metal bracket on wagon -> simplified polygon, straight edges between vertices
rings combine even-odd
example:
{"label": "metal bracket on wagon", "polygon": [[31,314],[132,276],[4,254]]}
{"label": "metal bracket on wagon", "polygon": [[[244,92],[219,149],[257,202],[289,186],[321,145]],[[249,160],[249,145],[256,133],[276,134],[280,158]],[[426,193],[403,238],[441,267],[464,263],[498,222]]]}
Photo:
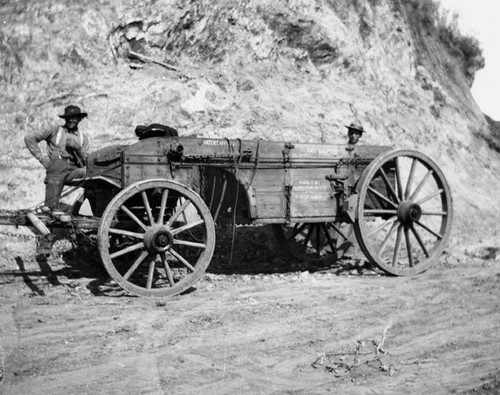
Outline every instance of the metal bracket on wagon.
{"label": "metal bracket on wagon", "polygon": [[344,204],[344,209],[348,215],[350,220],[354,223],[356,219],[356,209],[358,201],[359,196],[358,194],[354,194],[345,199]]}

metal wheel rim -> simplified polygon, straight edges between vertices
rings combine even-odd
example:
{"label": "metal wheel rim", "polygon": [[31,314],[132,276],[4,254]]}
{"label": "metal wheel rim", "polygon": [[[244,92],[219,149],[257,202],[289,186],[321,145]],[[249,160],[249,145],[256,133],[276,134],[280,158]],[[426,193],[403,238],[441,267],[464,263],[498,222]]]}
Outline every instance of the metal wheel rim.
{"label": "metal wheel rim", "polygon": [[[359,194],[356,218],[354,227],[360,248],[371,262],[388,273],[401,276],[412,276],[427,270],[441,254],[445,247],[450,234],[453,215],[451,192],[443,174],[435,162],[420,152],[411,150],[399,150],[382,154],[369,165],[358,182],[357,190]],[[382,193],[383,197],[377,197],[373,185],[375,177],[383,178],[384,166],[390,167],[393,161],[395,169],[394,183],[392,193],[385,182],[387,194]],[[389,230],[382,240],[372,240],[379,234],[368,223],[374,218],[381,221],[380,228]],[[367,201],[372,198],[387,203],[386,210],[380,209],[377,215],[377,209],[369,210]],[[424,218],[432,216],[439,218],[439,229],[433,228],[424,223]],[[406,181],[402,177],[400,163],[404,160],[411,163]],[[431,201],[440,207],[439,211],[426,211],[425,205]],[[394,239],[394,250],[389,258],[381,256],[387,248],[391,248]],[[416,179],[415,169],[423,169],[425,176],[421,179]],[[422,194],[425,187],[433,188],[435,186],[436,191]],[[404,249],[406,253],[406,263],[404,257]],[[396,205],[388,204],[387,200]],[[419,257],[418,262],[414,257]]]}
{"label": "metal wheel rim", "polygon": [[[108,273],[121,287],[132,293],[140,296],[153,297],[171,296],[183,292],[201,278],[209,264],[212,257],[215,245],[215,226],[210,211],[200,196],[190,189],[181,184],[170,180],[155,179],[142,181],[131,185],[123,190],[114,197],[105,210],[98,231],[98,241],[101,258]],[[123,253],[124,256],[136,250],[139,255],[125,273],[118,271],[118,267],[116,252],[110,254],[110,233],[114,235],[124,230],[111,227],[117,211],[123,211],[122,207],[132,198],[142,197],[144,202],[143,193],[147,194],[146,190],[162,190],[162,202],[155,218],[154,207],[144,208],[149,220],[155,223],[156,227],[160,221],[166,225],[172,217],[177,216],[174,220],[184,215],[187,207],[192,206],[201,220],[186,224],[186,229],[181,231],[173,225],[169,225],[171,239],[160,232],[151,231],[153,224],[136,217],[146,228],[136,232],[128,232],[138,234],[136,244],[130,247],[130,252]],[[187,262],[192,268],[185,267],[190,272],[183,278],[176,282],[172,274],[172,270],[168,271],[169,264],[166,255],[173,255],[181,263],[183,258],[176,250],[179,245],[186,245],[182,243],[188,243],[186,248],[190,248],[189,242],[193,247],[201,250],[196,262]],[[189,230],[195,222],[201,222],[195,227],[201,227],[204,238],[201,243],[175,238],[178,234]],[[128,280],[127,273],[132,269],[131,277],[142,265],[148,265],[148,276],[146,286],[140,286]],[[149,231],[160,240],[166,239],[173,244],[164,251],[155,250],[149,251],[152,247],[146,243],[145,238]],[[166,211],[168,195],[173,193],[184,198],[185,207],[174,208],[174,212],[168,217]],[[164,271],[164,280],[168,287],[160,288],[153,288],[156,273],[160,277]],[[163,197],[166,191],[167,196],[164,204]],[[163,209],[163,218],[159,216]],[[157,263],[163,264],[162,269]],[[139,223],[130,217],[140,227]],[[152,272],[153,279],[149,280]],[[162,248],[155,245],[154,248]]]}

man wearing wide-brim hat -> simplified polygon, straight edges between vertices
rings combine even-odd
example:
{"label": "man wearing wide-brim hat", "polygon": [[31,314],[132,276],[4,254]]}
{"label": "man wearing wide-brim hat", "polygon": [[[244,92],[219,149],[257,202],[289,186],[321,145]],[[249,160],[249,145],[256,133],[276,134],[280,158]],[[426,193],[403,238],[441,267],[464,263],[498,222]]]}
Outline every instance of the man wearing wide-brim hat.
{"label": "man wearing wide-brim hat", "polygon": [[348,129],[348,144],[353,144],[351,145],[357,144],[362,135],[365,131],[362,125],[359,121],[353,121],[349,126],[345,125]]}
{"label": "man wearing wide-brim hat", "polygon": [[[87,136],[77,128],[83,118],[87,117],[87,113],[82,111],[78,106],[70,105],[64,109],[64,113],[58,116],[66,122],[61,126],[57,125],[44,131],[37,131],[30,134],[25,137],[25,143],[27,147],[36,159],[45,167],[46,171],[45,186],[46,184],[45,197],[45,206],[54,211],[59,209],[59,201],[64,185],[70,184],[73,180],[85,177],[85,166],[88,156],[89,140]],[[47,153],[42,153],[38,143],[45,141],[47,145]]]}

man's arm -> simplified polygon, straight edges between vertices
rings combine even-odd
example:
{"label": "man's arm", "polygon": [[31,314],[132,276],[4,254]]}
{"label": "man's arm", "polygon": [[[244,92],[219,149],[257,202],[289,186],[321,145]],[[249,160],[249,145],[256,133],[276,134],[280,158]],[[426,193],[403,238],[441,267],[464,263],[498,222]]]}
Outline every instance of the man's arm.
{"label": "man's arm", "polygon": [[24,138],[26,146],[33,156],[43,164],[43,160],[46,156],[42,152],[38,144],[42,141],[47,141],[51,135],[55,132],[57,132],[57,128],[52,127],[44,131],[38,131],[31,133]]}

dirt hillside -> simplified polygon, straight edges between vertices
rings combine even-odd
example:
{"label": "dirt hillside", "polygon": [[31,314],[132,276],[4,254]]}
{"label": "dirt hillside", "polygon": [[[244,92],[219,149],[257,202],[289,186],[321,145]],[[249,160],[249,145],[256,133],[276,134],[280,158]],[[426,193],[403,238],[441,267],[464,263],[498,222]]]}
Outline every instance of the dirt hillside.
{"label": "dirt hillside", "polygon": [[[398,148],[418,148],[438,160],[453,188],[458,224],[481,226],[486,218],[498,218],[499,210],[489,197],[498,193],[499,154],[488,146],[489,126],[471,96],[469,88],[475,70],[464,71],[459,59],[452,56],[418,14],[424,12],[411,1],[368,0],[323,2],[303,1],[282,2],[253,0],[235,5],[231,2],[181,2],[164,0],[145,6],[139,1],[100,2],[92,7],[72,1],[7,3],[2,6],[1,47],[3,63],[0,79],[1,86],[2,166],[13,170],[4,178],[0,199],[2,206],[24,207],[41,201],[41,192],[31,185],[40,185],[42,170],[23,146],[22,135],[56,121],[67,102],[82,105],[90,115],[83,126],[92,136],[94,147],[132,140],[135,125],[159,122],[178,128],[182,134],[331,143],[345,138],[345,124],[357,117],[369,132],[363,137],[366,143],[390,144]],[[145,57],[164,64],[147,61]]]}
{"label": "dirt hillside", "polygon": [[24,135],[54,123],[67,104],[77,104],[90,114],[80,125],[91,137],[93,147],[133,142],[136,124],[161,123],[177,128],[182,135],[331,143],[345,140],[345,125],[358,118],[367,130],[361,142],[421,150],[437,162],[451,185],[455,213],[452,237],[444,255],[429,272],[415,278],[392,278],[373,270],[355,250],[337,265],[309,271],[281,254],[269,229],[239,229],[234,258],[229,264],[230,238],[220,237],[212,264],[194,291],[165,301],[133,298],[110,283],[97,258],[86,251],[72,250],[62,241],[47,261],[34,259],[34,239],[29,231],[0,229],[0,394],[152,393],[157,394],[291,393],[304,394],[499,393],[500,368],[500,248],[499,231],[500,161],[498,123],[483,115],[469,92],[475,71],[482,65],[479,54],[445,43],[433,1],[399,0],[298,0],[192,1],[188,0],[14,1],[0,1],[0,209],[29,208],[43,200],[43,169],[24,147]]}

